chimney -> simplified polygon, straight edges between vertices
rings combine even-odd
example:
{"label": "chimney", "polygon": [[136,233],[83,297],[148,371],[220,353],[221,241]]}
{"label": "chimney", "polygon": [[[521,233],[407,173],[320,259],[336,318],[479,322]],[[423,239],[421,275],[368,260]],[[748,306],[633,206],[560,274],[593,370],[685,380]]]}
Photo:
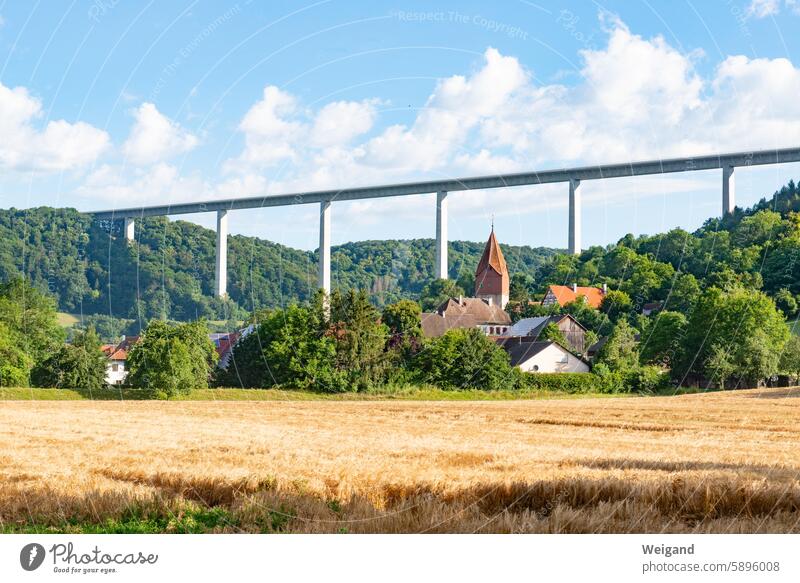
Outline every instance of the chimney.
{"label": "chimney", "polygon": [[492,306],[493,304],[493,298],[492,296],[488,296],[486,299],[487,302],[489,306]]}
{"label": "chimney", "polygon": [[458,299],[459,306],[464,304],[463,300],[463,296],[461,294]]}
{"label": "chimney", "polygon": [[603,295],[607,294],[608,288],[607,290],[607,285],[608,284],[604,283],[602,285],[602,291]]}
{"label": "chimney", "polygon": [[572,291],[577,294],[577,283],[573,283],[572,286]]}

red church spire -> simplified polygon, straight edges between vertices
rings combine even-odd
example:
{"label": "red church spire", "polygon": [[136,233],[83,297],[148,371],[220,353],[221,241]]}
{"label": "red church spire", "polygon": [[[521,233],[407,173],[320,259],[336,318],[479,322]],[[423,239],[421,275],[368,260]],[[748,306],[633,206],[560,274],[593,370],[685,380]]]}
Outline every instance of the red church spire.
{"label": "red church spire", "polygon": [[510,283],[507,265],[494,231],[493,226],[475,274],[475,296],[489,300],[503,307],[508,303]]}

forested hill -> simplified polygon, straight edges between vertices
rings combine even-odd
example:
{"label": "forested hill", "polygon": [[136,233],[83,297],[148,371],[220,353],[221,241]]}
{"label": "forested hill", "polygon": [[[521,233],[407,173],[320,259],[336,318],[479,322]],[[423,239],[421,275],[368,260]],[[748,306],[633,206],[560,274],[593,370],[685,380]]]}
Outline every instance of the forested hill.
{"label": "forested hill", "polygon": [[[25,274],[33,284],[56,295],[61,311],[88,314],[111,314],[120,318],[165,317],[178,320],[193,319],[202,316],[213,319],[243,315],[254,308],[273,307],[308,298],[316,289],[316,253],[297,250],[258,238],[236,235],[229,237],[228,258],[228,303],[213,297],[215,262],[215,231],[184,221],[171,221],[163,217],[136,220],[136,244],[127,244],[117,223],[111,230],[72,209],[44,208],[0,210],[0,282]],[[372,241],[349,243],[332,249],[333,286],[368,289],[378,305],[406,297],[416,299],[423,287],[433,279],[433,239],[396,241]],[[484,246],[482,242],[450,242],[450,275],[468,288]],[[532,276],[557,249],[503,246],[511,271]]]}
{"label": "forested hill", "polygon": [[[131,318],[144,322],[155,316],[184,321],[202,316],[211,319],[242,318],[253,309],[278,306],[307,299],[316,291],[317,253],[293,249],[261,239],[236,235],[229,237],[228,302],[214,297],[215,232],[191,223],[158,217],[136,221],[136,244],[127,244],[120,231],[121,224],[101,225],[74,210],[46,208],[0,210],[0,282],[24,274],[33,284],[56,295],[61,311]],[[511,299],[526,305],[526,299],[540,299],[546,284],[608,285],[629,295],[635,305],[656,301],[666,302],[666,308],[686,312],[701,289],[714,286],[724,289],[736,285],[762,290],[774,298],[787,317],[796,316],[800,302],[800,191],[792,181],[769,198],[763,199],[749,209],[737,209],[731,217],[710,219],[693,234],[677,228],[661,235],[625,236],[615,244],[587,249],[578,257],[554,249],[502,245],[512,278]],[[368,289],[375,304],[382,305],[404,298],[417,299],[433,278],[434,241],[429,239],[397,241],[364,241],[332,248],[333,287]],[[472,279],[484,242],[450,242],[450,276],[468,293],[473,287]]]}

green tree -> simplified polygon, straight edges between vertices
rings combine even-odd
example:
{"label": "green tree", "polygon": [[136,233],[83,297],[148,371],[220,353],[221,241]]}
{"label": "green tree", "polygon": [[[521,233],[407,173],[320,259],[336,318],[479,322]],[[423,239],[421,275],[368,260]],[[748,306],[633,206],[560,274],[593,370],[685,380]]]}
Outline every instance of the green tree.
{"label": "green tree", "polygon": [[468,389],[497,390],[514,386],[514,376],[507,353],[476,328],[468,329],[453,329],[431,342],[415,359],[415,366],[421,381],[430,383],[447,389]]}
{"label": "green tree", "polygon": [[289,388],[312,389],[326,391],[340,391],[349,388],[336,372],[334,364],[336,357],[336,337],[326,329],[324,318],[324,310],[318,306],[299,306],[293,305],[284,310],[275,310],[258,328],[258,339],[263,348],[259,357],[264,362],[266,378],[259,386],[277,386]]}
{"label": "green tree", "polygon": [[792,377],[797,381],[800,376],[800,336],[792,335],[787,342],[781,354],[779,368],[781,372]]}
{"label": "green tree", "polygon": [[[707,362],[716,362],[721,358],[720,354],[724,351],[734,365],[734,376],[746,382],[754,382],[776,373],[778,366],[778,358],[789,336],[789,332],[783,317],[772,300],[763,292],[736,286],[728,290],[712,287],[702,294],[688,321],[684,338],[684,357],[680,372],[689,371],[708,375]],[[711,349],[718,352],[711,359]]]}
{"label": "green tree", "polygon": [[737,368],[733,360],[730,352],[718,344],[711,347],[703,364],[706,377],[718,383],[720,388],[724,390],[726,381],[735,374]]}
{"label": "green tree", "polygon": [[611,321],[615,322],[628,315],[632,308],[632,302],[630,296],[625,292],[617,290],[609,290],[603,298],[600,305],[600,311],[608,315]]}
{"label": "green tree", "polygon": [[35,362],[45,359],[54,352],[63,344],[65,336],[64,330],[58,325],[55,300],[29,284],[24,280],[19,278],[0,285],[0,321],[6,325],[11,335],[16,339],[20,348]]}
{"label": "green tree", "polygon": [[138,343],[133,346],[127,358],[128,372],[127,381],[131,386],[142,389],[159,398],[165,398],[187,393],[196,388],[207,388],[217,359],[217,354],[214,345],[209,338],[205,321],[200,321],[178,324],[171,324],[158,320],[153,320],[148,325]]}
{"label": "green tree", "polygon": [[686,332],[687,318],[679,312],[667,311],[662,311],[648,318],[641,337],[640,358],[643,364],[659,365],[670,368],[683,358],[683,346],[682,339]]}
{"label": "green tree", "polygon": [[334,292],[331,297],[331,328],[336,340],[337,370],[349,377],[352,390],[363,390],[382,383],[388,364],[385,349],[388,337],[388,329],[380,320],[380,315],[374,306],[370,303],[366,292],[351,290],[345,293]]}
{"label": "green tree", "polygon": [[638,368],[639,364],[639,353],[635,336],[635,330],[624,320],[620,320],[614,327],[606,342],[601,349],[598,355],[598,362],[606,365],[611,371],[622,372]]}
{"label": "green tree", "polygon": [[381,318],[382,322],[388,327],[391,334],[400,336],[404,338],[419,338],[422,336],[421,319],[421,309],[418,303],[411,300],[400,300],[400,301],[387,305],[383,310]]}
{"label": "green tree", "polygon": [[463,296],[465,295],[464,289],[452,280],[446,279],[436,279],[429,282],[423,289],[420,295],[420,302],[422,310],[428,312],[434,310],[441,304],[449,298]]}
{"label": "green tree", "polygon": [[587,355],[590,348],[599,341],[599,337],[597,333],[592,330],[586,330],[584,338],[584,345],[585,349],[583,355],[583,357]]}
{"label": "green tree", "polygon": [[534,285],[534,279],[531,275],[524,273],[514,273],[510,279],[509,299],[518,302],[527,303],[531,298],[532,292]]}
{"label": "green tree", "polygon": [[38,387],[74,388],[90,390],[98,390],[104,388],[107,363],[106,355],[101,351],[101,345],[99,337],[92,327],[84,331],[77,332],[72,343],[63,346],[51,356],[37,365],[33,371],[32,376],[33,383]]}
{"label": "green tree", "polygon": [[798,307],[797,301],[790,291],[784,287],[774,295],[776,306],[787,317],[792,317],[797,313]]}
{"label": "green tree", "polygon": [[4,322],[0,321],[0,386],[11,387],[21,387],[28,386],[30,371],[33,364],[32,360],[24,351],[19,348],[19,341]]}
{"label": "green tree", "polygon": [[701,292],[699,284],[695,276],[690,273],[682,273],[676,277],[673,285],[663,309],[687,314],[691,311]]}
{"label": "green tree", "polygon": [[783,221],[780,213],[767,210],[762,210],[750,216],[744,217],[734,231],[733,235],[735,244],[740,247],[747,247],[755,245],[762,245],[779,237],[786,231],[786,223]]}

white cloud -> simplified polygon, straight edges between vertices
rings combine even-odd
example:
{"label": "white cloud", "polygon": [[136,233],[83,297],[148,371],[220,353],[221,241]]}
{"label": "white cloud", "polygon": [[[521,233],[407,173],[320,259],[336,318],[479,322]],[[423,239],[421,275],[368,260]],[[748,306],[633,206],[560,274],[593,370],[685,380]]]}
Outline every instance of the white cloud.
{"label": "white cloud", "polygon": [[42,130],[33,125],[36,119],[43,117],[41,101],[31,96],[25,87],[8,88],[0,82],[0,167],[13,170],[60,171],[71,170],[95,161],[109,146],[109,137],[107,133],[83,122],[71,123],[64,120],[49,121]]}
{"label": "white cloud", "polygon": [[472,77],[454,76],[441,80],[410,128],[400,125],[392,126],[365,144],[365,164],[396,170],[415,171],[446,167],[457,149],[463,146],[471,131],[483,120],[490,119],[505,107],[513,95],[529,81],[528,75],[517,59],[501,55],[496,49],[490,48],[485,52],[483,65]]}
{"label": "white cloud", "polygon": [[154,104],[145,102],[134,113],[135,122],[128,138],[121,149],[129,161],[138,165],[146,165],[160,162],[193,149],[198,143],[198,139],[179,125],[159,112]]}
{"label": "white cloud", "polygon": [[768,16],[775,15],[780,11],[780,0],[752,0],[746,11],[747,17],[764,18]]}
{"label": "white cloud", "polygon": [[775,16],[779,14],[784,7],[795,14],[800,14],[800,0],[784,0],[783,6],[780,0],[752,0],[745,12],[746,18],[753,18],[762,19],[771,16]]}
{"label": "white cloud", "polygon": [[239,128],[245,135],[246,147],[239,161],[247,165],[269,165],[287,158],[293,158],[295,154],[294,145],[307,131],[300,122],[290,119],[297,113],[296,101],[294,97],[274,86],[268,86],[264,88],[262,100],[253,105],[243,118]]}
{"label": "white cloud", "polygon": [[367,132],[372,128],[377,114],[376,110],[377,100],[368,100],[360,102],[344,101],[333,102],[324,106],[315,117],[311,133],[311,140],[314,145],[322,147],[348,144],[354,138]]}
{"label": "white cloud", "polygon": [[209,198],[210,189],[202,179],[195,175],[183,176],[175,166],[161,162],[144,168],[124,169],[120,166],[104,164],[95,169],[89,174],[81,187],[77,189],[77,194],[83,197],[107,201],[112,204],[112,208],[119,208],[137,204],[162,204]]}
{"label": "white cloud", "polygon": [[377,115],[376,108],[379,101],[375,99],[360,101],[338,101],[327,104],[316,113],[301,110],[295,97],[273,85],[264,88],[262,99],[251,107],[242,120],[238,128],[245,134],[245,149],[238,158],[227,163],[226,168],[247,171],[252,168],[272,166],[285,161],[298,162],[304,151],[309,147],[313,149],[338,148],[347,146],[353,139],[370,131]]}

